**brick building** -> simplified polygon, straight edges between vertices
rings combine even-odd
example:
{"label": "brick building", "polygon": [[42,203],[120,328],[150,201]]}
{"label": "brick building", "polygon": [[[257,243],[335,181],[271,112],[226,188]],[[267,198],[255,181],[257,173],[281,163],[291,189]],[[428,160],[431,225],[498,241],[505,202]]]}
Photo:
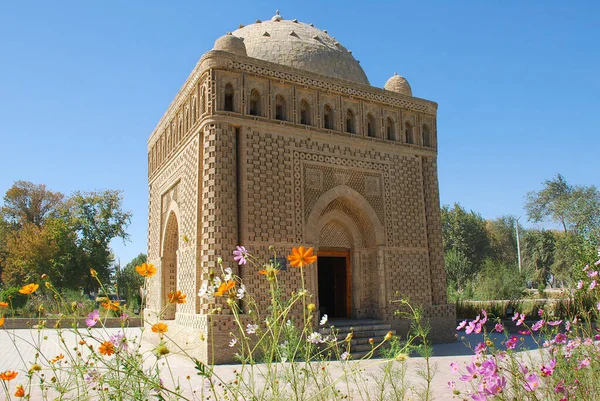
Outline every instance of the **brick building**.
{"label": "brick building", "polygon": [[[251,253],[266,260],[270,255],[269,246],[274,246],[280,256],[288,254],[293,245],[313,246],[318,253],[318,265],[306,270],[308,285],[320,312],[332,318],[387,320],[395,330],[404,331],[407,323],[395,317],[389,301],[397,298],[396,292],[425,307],[435,340],[452,338],[455,315],[453,305],[447,304],[437,177],[437,103],[412,96],[411,87],[405,79],[395,73],[382,89],[371,86],[362,68],[349,51],[325,31],[296,20],[285,20],[278,14],[268,21],[259,21],[218,38],[213,49],[202,56],[148,140],[149,190],[149,261],[159,268],[151,282],[146,313],[148,319],[165,304],[168,292],[178,289],[188,294],[188,302],[169,309],[164,318],[171,321],[169,333],[203,360],[227,361],[232,356],[227,346],[234,323],[226,311],[215,313],[216,299],[195,296],[220,256],[242,278],[251,293],[267,306],[268,298],[260,299],[266,284],[253,268],[236,266],[231,253],[236,245],[244,245]],[[298,276],[293,268],[280,272],[279,281],[290,290],[299,288]]]}

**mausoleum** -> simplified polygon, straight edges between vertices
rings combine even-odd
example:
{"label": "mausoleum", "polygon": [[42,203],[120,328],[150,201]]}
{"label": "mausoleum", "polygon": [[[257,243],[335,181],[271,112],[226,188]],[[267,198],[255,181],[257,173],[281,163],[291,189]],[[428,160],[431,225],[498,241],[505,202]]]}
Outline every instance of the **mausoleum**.
{"label": "mausoleum", "polygon": [[[240,244],[256,257],[269,260],[271,246],[283,257],[295,246],[314,247],[319,261],[306,271],[308,287],[319,314],[328,314],[330,319],[381,320],[400,333],[407,329],[407,322],[395,316],[391,300],[406,296],[414,304],[422,305],[431,324],[434,340],[451,339],[455,322],[454,306],[447,303],[440,215],[437,166],[437,103],[413,96],[408,80],[394,73],[382,88],[373,87],[353,54],[326,31],[294,19],[285,19],[278,13],[269,20],[253,22],[217,39],[213,48],[201,57],[148,140],[149,217],[148,258],[159,270],[149,284],[147,321],[168,302],[169,291],[180,290],[187,295],[187,303],[169,307],[164,319],[169,320],[169,332],[203,361],[227,362],[231,359],[230,334],[235,325],[219,299],[196,296],[220,257],[242,278],[249,292],[267,308],[266,281],[253,267],[236,265],[231,252]],[[298,271],[284,266],[277,279],[290,292],[299,288]],[[402,66],[389,66],[390,71]]]}

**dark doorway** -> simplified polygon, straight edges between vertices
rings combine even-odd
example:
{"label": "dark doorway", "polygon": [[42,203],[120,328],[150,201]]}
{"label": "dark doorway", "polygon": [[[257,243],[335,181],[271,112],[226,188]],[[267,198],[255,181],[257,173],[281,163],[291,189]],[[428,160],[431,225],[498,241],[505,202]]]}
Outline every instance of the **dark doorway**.
{"label": "dark doorway", "polygon": [[318,256],[318,278],[319,306],[321,315],[327,314],[329,318],[341,317],[350,318],[349,311],[350,309],[349,298],[350,300],[349,287],[350,282],[347,274],[348,266],[348,256]]}

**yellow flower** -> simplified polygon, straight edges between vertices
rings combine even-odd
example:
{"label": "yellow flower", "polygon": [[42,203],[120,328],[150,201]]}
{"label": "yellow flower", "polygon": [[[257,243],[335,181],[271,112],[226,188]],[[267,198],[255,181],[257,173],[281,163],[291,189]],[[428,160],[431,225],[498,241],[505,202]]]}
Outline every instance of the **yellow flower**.
{"label": "yellow flower", "polygon": [[7,371],[0,373],[0,379],[5,381],[9,381],[14,379],[19,374],[16,372],[7,370]]}
{"label": "yellow flower", "polygon": [[24,389],[22,385],[18,385],[14,394],[16,398],[21,398],[25,396],[25,392]]}
{"label": "yellow flower", "polygon": [[108,300],[110,301],[104,302],[103,301],[102,306],[106,309],[116,311],[120,310],[119,309],[120,301],[112,301]]}
{"label": "yellow flower", "polygon": [[175,292],[171,291],[168,296],[169,300],[169,303],[173,303],[182,304],[186,303],[186,295],[182,293],[179,290]]}
{"label": "yellow flower", "polygon": [[152,326],[152,332],[161,334],[167,332],[168,332],[168,325],[164,323],[157,323]]}
{"label": "yellow flower", "polygon": [[223,283],[219,286],[217,290],[214,294],[215,297],[219,297],[224,295],[226,292],[235,287],[235,281],[228,281],[224,283]]}
{"label": "yellow flower", "polygon": [[97,276],[97,271],[95,269],[91,268],[90,269],[90,273],[92,277],[96,278]]}
{"label": "yellow flower", "polygon": [[99,346],[98,351],[102,354],[107,356],[111,356],[114,352],[114,344],[109,341],[105,341]]}
{"label": "yellow flower", "polygon": [[23,286],[19,291],[19,293],[24,294],[31,294],[36,291],[39,287],[39,285],[34,283],[30,283],[30,284]]}
{"label": "yellow flower", "polygon": [[307,249],[303,246],[298,247],[300,248],[292,248],[292,254],[289,255],[288,258],[292,267],[298,267],[302,268],[309,265],[313,263],[317,260],[317,256],[313,255],[313,251],[314,251],[312,247]]}
{"label": "yellow flower", "polygon": [[141,275],[145,277],[151,277],[156,274],[157,269],[151,264],[143,263],[143,264],[136,267],[136,271]]}

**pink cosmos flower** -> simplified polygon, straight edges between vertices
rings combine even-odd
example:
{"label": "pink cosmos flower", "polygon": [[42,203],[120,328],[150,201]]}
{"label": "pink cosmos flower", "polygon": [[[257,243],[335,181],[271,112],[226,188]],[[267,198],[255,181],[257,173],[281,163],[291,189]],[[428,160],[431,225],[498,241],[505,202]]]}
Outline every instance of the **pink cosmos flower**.
{"label": "pink cosmos flower", "polygon": [[593,290],[596,286],[597,285],[597,281],[595,280],[594,280],[590,283],[589,288],[589,290]]}
{"label": "pink cosmos flower", "polygon": [[457,372],[459,368],[459,364],[455,362],[451,362],[450,365],[451,370],[453,373]]}
{"label": "pink cosmos flower", "polygon": [[477,355],[478,355],[484,352],[487,348],[485,343],[479,343],[475,348],[474,350]]}
{"label": "pink cosmos flower", "polygon": [[519,317],[521,315],[517,312],[516,311],[512,318],[512,321],[516,321]]}
{"label": "pink cosmos flower", "polygon": [[599,260],[595,262],[594,265],[596,266],[600,266],[600,260]]}
{"label": "pink cosmos flower", "polygon": [[531,331],[526,329],[522,330],[520,330],[519,329],[518,334],[523,335],[530,335],[531,333]]}
{"label": "pink cosmos flower", "polygon": [[584,284],[583,280],[579,280],[577,284],[577,289],[581,289],[583,288],[583,284]]}
{"label": "pink cosmos flower", "polygon": [[524,383],[524,387],[526,391],[532,392],[536,390],[536,388],[540,385],[538,376],[534,373],[530,374],[530,375],[526,376],[526,382]]}
{"label": "pink cosmos flower", "polygon": [[238,264],[239,265],[243,265],[247,264],[247,257],[248,253],[245,247],[243,246],[236,246],[236,250],[233,251],[234,259]]}
{"label": "pink cosmos flower", "polygon": [[502,333],[504,330],[504,328],[502,324],[501,323],[497,323],[494,328],[498,333]]}
{"label": "pink cosmos flower", "polygon": [[600,312],[600,302],[598,302],[597,304],[597,308]]}
{"label": "pink cosmos flower", "polygon": [[447,387],[451,389],[454,389],[456,387],[456,383],[454,381],[451,381],[447,382]]}
{"label": "pink cosmos flower", "polygon": [[554,370],[556,366],[556,361],[557,360],[553,359],[547,364],[549,365],[542,365],[540,369],[542,378],[543,377],[547,377],[552,376]]}
{"label": "pink cosmos flower", "polygon": [[551,321],[547,322],[548,325],[554,327],[558,326],[559,325],[564,321],[560,320],[557,320],[559,321]]}
{"label": "pink cosmos flower", "polygon": [[561,333],[559,333],[555,336],[554,341],[554,342],[558,344],[562,344],[566,343],[567,338],[565,334]]}
{"label": "pink cosmos flower", "polygon": [[123,322],[128,320],[129,319],[129,315],[127,313],[123,313],[120,317],[120,320],[123,321]]}
{"label": "pink cosmos flower", "polygon": [[589,366],[590,362],[591,362],[589,357],[580,361],[577,368],[579,370],[585,367]]}
{"label": "pink cosmos flower", "polygon": [[545,322],[543,319],[538,321],[533,325],[531,326],[531,330],[536,331],[540,330],[543,326],[544,326]]}
{"label": "pink cosmos flower", "polygon": [[457,327],[456,330],[459,331],[463,329],[467,324],[467,320],[463,320]]}
{"label": "pink cosmos flower", "polygon": [[462,375],[460,378],[461,381],[469,382],[477,377],[477,373],[478,374],[476,365],[474,363],[470,363],[472,364],[466,366],[467,371],[469,374]]}
{"label": "pink cosmos flower", "polygon": [[479,392],[474,394],[470,397],[475,401],[486,401],[487,399],[487,395],[484,393],[486,392]]}
{"label": "pink cosmos flower", "polygon": [[504,376],[500,377],[495,376],[497,377],[490,378],[492,379],[488,381],[485,391],[488,395],[496,395],[502,393],[503,390],[506,386],[506,380]]}
{"label": "pink cosmos flower", "polygon": [[518,326],[520,326],[524,321],[526,317],[526,315],[525,314],[521,314],[516,324]]}
{"label": "pink cosmos flower", "polygon": [[482,328],[481,323],[473,321],[471,321],[468,325],[465,331],[466,334],[471,334],[472,332],[477,333],[477,334],[481,332]]}
{"label": "pink cosmos flower", "polygon": [[85,322],[88,327],[92,327],[96,325],[100,318],[99,310],[94,310],[93,312],[89,313],[87,318]]}
{"label": "pink cosmos flower", "polygon": [[514,336],[513,336],[505,342],[507,349],[513,349],[515,348],[518,341],[518,337]]}
{"label": "pink cosmos flower", "polygon": [[591,270],[587,272],[587,276],[590,278],[597,277],[598,275],[598,271]]}
{"label": "pink cosmos flower", "polygon": [[485,324],[487,321],[488,320],[488,316],[486,311],[482,309],[481,312],[481,313],[483,316],[483,318],[481,320],[481,324]]}
{"label": "pink cosmos flower", "polygon": [[538,308],[538,316],[541,317],[543,316],[544,311],[541,307],[539,310]]}

